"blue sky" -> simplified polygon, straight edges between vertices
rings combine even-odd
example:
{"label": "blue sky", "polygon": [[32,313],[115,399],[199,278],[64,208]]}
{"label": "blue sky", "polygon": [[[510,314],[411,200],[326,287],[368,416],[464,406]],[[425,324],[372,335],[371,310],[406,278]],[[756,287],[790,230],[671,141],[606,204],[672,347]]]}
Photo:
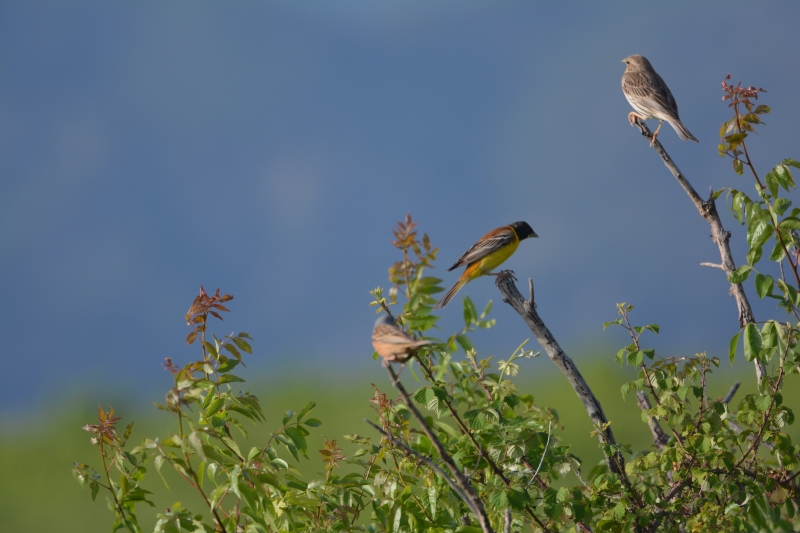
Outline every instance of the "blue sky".
{"label": "blue sky", "polygon": [[[0,315],[3,342],[0,413],[19,412],[78,389],[161,390],[167,386],[162,359],[188,360],[182,317],[201,284],[236,295],[226,329],[248,331],[255,339],[254,372],[270,373],[291,366],[356,373],[371,367],[369,289],[387,284],[386,270],[397,257],[388,242],[392,225],[409,211],[440,248],[440,275],[449,286],[458,275],[444,270],[488,229],[526,219],[541,238],[525,242],[506,266],[536,283],[539,312],[562,343],[578,358],[625,341],[615,333],[601,333],[602,321],[613,319],[617,301],[634,302],[640,322],[660,322],[659,350],[723,353],[736,327],[736,311],[720,271],[700,268],[699,262],[719,260],[708,229],[671,176],[625,118],[630,109],[620,90],[621,58],[636,52],[647,56],[675,94],[683,121],[701,143],[681,142],[667,125],[660,139],[701,194],[728,184],[751,190],[750,180],[735,176],[716,151],[718,125],[729,116],[719,86],[724,76],[765,87],[773,114],[749,147],[762,173],[785,157],[800,158],[796,126],[800,121],[797,27],[800,3],[646,3],[583,5],[566,3],[370,2],[111,3],[3,2],[0,8],[0,287],[5,299]],[[493,298],[499,326],[475,337],[482,354],[505,355],[530,335],[487,278],[464,289],[480,305]],[[443,336],[460,325],[459,296],[443,313]],[[743,261],[743,233],[726,214],[738,263]],[[771,312],[771,305],[756,304],[757,317]]]}

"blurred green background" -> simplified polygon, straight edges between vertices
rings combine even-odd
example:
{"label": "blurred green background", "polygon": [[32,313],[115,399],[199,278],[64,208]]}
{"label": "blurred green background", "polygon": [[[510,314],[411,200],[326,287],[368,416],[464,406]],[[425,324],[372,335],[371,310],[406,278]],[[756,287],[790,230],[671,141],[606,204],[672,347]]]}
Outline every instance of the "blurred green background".
{"label": "blurred green background", "polygon": [[[166,412],[141,407],[141,399],[122,398],[109,391],[88,392],[84,390],[70,398],[51,402],[52,410],[24,420],[5,420],[0,435],[0,522],[4,531],[25,532],[59,531],[66,532],[108,532],[114,516],[108,511],[103,492],[92,502],[88,491],[81,489],[71,474],[72,461],[87,463],[99,469],[99,457],[82,426],[95,420],[98,402],[115,407],[117,414],[123,417],[120,427],[135,420],[131,446],[138,444],[143,437],[163,437],[175,431],[174,420]],[[373,394],[371,382],[394,397],[384,370],[375,362],[365,361],[363,374],[357,375],[322,367],[304,373],[288,372],[272,376],[250,376],[246,369],[239,373],[261,400],[268,422],[262,426],[249,428],[251,445],[263,444],[270,430],[279,427],[282,415],[287,409],[300,410],[309,400],[318,403],[313,416],[322,420],[322,426],[311,431],[309,459],[295,464],[285,449],[279,452],[309,479],[323,470],[319,455],[311,451],[321,449],[323,436],[337,440],[346,453],[352,453],[356,448],[340,437],[353,432],[374,437],[374,432],[362,421],[373,415],[368,400]],[[543,354],[535,360],[522,360],[519,375],[514,379],[522,392],[532,393],[538,405],[555,407],[564,427],[554,428],[554,434],[582,458],[585,475],[602,458],[596,439],[590,436],[591,426],[580,402],[564,378]],[[630,443],[635,451],[650,446],[650,433],[641,418],[633,393],[623,401],[619,387],[636,374],[631,367],[621,368],[613,362],[614,348],[589,346],[573,353],[583,374],[601,401],[619,442]],[[164,472],[171,489],[167,490],[153,469],[149,468],[145,487],[152,491],[156,509],[140,504],[139,515],[143,528],[152,527],[156,515],[178,500],[198,514],[205,511],[196,494],[190,491],[175,474],[165,467]],[[741,360],[732,369],[726,358],[708,382],[711,397],[722,397],[736,379],[743,383],[733,403],[755,389],[752,366]],[[419,386],[406,368],[402,376],[408,388]],[[786,402],[795,409],[800,402],[796,395],[787,394]],[[796,376],[789,376],[785,391],[791,391],[798,382]],[[789,430],[794,438],[798,437],[797,427]],[[578,483],[574,477],[569,477],[567,483]],[[165,371],[165,392],[169,375]]]}

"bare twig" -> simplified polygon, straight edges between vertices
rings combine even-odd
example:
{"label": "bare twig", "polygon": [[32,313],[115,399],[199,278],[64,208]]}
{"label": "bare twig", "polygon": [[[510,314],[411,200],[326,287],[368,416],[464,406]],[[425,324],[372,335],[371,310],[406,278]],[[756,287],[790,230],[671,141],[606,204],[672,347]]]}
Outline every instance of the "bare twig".
{"label": "bare twig", "polygon": [[[503,296],[503,300],[514,308],[525,321],[544,350],[552,361],[564,374],[582,402],[594,426],[598,428],[598,434],[601,442],[614,447],[616,442],[601,405],[572,360],[563,350],[538,314],[534,300],[533,282],[529,279],[530,299],[526,301],[516,286],[514,276],[508,272],[497,276],[496,283]],[[606,461],[610,471],[624,476],[624,459],[618,451],[606,456]]]}
{"label": "bare twig", "polygon": [[[659,141],[655,140],[651,145],[661,158],[665,165],[677,180],[701,215],[711,227],[712,234],[711,238],[718,246],[720,254],[722,270],[729,276],[736,269],[729,246],[730,233],[724,229],[717,211],[713,194],[705,201],[700,197],[672,160]],[[737,304],[739,328],[744,328],[747,324],[756,323],[751,307],[741,284],[732,282],[730,292]],[[649,141],[653,141],[653,136],[646,124],[637,118],[634,124],[639,128],[642,135]],[[764,365],[758,359],[754,360],[758,385],[766,373]]]}
{"label": "bare twig", "polygon": [[512,516],[509,508],[506,508],[504,514],[505,516],[504,533],[511,533]]}
{"label": "bare twig", "polygon": [[740,384],[737,380],[731,387],[729,391],[726,395],[722,401],[723,404],[727,404],[730,402],[740,386]]}
{"label": "bare twig", "polygon": [[464,494],[464,501],[476,517],[484,533],[493,533],[488,517],[481,501],[470,482],[463,473],[459,470],[451,456],[447,452],[438,437],[431,429],[418,409],[407,391],[398,379],[397,375],[390,364],[387,368],[393,384],[402,395],[406,404],[417,419],[425,433],[430,440],[440,457],[450,471],[454,482]]}
{"label": "bare twig", "polygon": [[[669,439],[668,435],[663,430],[657,420],[648,415],[647,417],[649,426],[652,434],[654,442],[658,449],[661,450],[667,443]],[[649,399],[644,391],[637,391],[636,395],[638,405],[642,411],[646,411],[652,408],[651,404]]]}
{"label": "bare twig", "polygon": [[707,262],[703,262],[699,265],[702,266],[720,269],[724,270],[724,267],[720,264],[711,263]]}
{"label": "bare twig", "polygon": [[536,479],[543,464],[544,459],[546,455],[547,449],[548,449],[551,437],[552,422],[550,420],[548,430],[548,438],[539,463],[536,470],[533,474],[531,478],[526,486],[526,491],[535,478]]}

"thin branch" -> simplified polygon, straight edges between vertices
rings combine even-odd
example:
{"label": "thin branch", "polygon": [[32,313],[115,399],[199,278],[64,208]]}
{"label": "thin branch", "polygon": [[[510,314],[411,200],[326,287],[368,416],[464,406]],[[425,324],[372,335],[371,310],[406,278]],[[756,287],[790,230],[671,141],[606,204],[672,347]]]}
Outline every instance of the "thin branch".
{"label": "thin branch", "polygon": [[471,507],[468,498],[457,484],[437,465],[429,458],[406,445],[406,444],[385,431],[379,426],[369,420],[365,419],[365,421],[395,445],[401,448],[410,454],[418,458],[424,462],[436,472],[467,505]]}
{"label": "thin branch", "polygon": [[722,401],[723,404],[727,404],[730,402],[740,386],[740,384],[737,380],[731,387],[729,391],[726,395]]}
{"label": "thin branch", "polygon": [[[662,450],[667,443],[669,439],[668,435],[663,430],[657,420],[648,415],[647,418],[648,425],[652,433],[654,442],[658,449]],[[644,391],[637,391],[636,393],[638,406],[645,412],[652,408],[650,401]]]}
{"label": "thin branch", "polygon": [[699,263],[701,267],[702,266],[724,270],[724,267],[720,264],[711,263],[707,262]]}
{"label": "thin branch", "polygon": [[504,513],[505,517],[504,533],[511,533],[512,517],[511,512],[509,508],[506,508]]}
{"label": "thin branch", "polygon": [[[512,274],[506,271],[497,276],[496,282],[505,302],[512,306],[525,321],[544,350],[552,361],[565,375],[584,406],[594,426],[598,428],[598,435],[602,443],[612,446],[616,445],[616,441],[608,424],[608,420],[599,401],[593,393],[571,358],[565,353],[538,314],[533,297],[533,282],[529,279],[530,299],[526,301],[516,286],[515,279]],[[606,462],[610,471],[619,475],[624,475],[624,460],[621,454],[617,451],[606,455]]]}
{"label": "thin branch", "polygon": [[456,465],[453,459],[447,452],[438,437],[431,429],[398,378],[390,363],[387,369],[392,379],[392,383],[402,395],[406,404],[417,419],[439,455],[450,471],[454,481],[465,495],[464,501],[470,508],[477,519],[482,530],[486,533],[493,533],[490,522],[480,499],[469,481]]}
{"label": "thin branch", "polygon": [[[665,165],[683,188],[698,211],[711,227],[712,233],[711,238],[718,246],[721,258],[722,270],[729,276],[736,269],[730,249],[729,242],[731,234],[723,228],[712,193],[706,201],[701,198],[670,157],[659,141],[655,140],[651,145],[661,158]],[[751,307],[741,284],[737,283],[731,283],[731,294],[737,303],[739,327],[744,328],[747,324],[756,323]],[[637,118],[635,122],[641,133],[648,141],[653,141],[652,134],[646,124]],[[758,385],[766,373],[764,365],[758,359],[754,360]]]}
{"label": "thin branch", "polygon": [[544,449],[538,466],[536,470],[526,486],[526,491],[535,478],[536,479],[543,464],[544,459],[546,455],[547,449],[548,449],[551,437],[552,422],[550,420],[548,430],[548,438],[546,442],[546,445]]}

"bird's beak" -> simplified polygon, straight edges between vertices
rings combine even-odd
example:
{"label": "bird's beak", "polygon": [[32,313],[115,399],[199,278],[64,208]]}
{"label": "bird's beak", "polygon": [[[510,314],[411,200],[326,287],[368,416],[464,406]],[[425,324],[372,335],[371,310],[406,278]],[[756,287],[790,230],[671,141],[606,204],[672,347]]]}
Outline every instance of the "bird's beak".
{"label": "bird's beak", "polygon": [[533,233],[528,237],[531,238],[537,238],[539,237],[535,232],[531,232]]}

